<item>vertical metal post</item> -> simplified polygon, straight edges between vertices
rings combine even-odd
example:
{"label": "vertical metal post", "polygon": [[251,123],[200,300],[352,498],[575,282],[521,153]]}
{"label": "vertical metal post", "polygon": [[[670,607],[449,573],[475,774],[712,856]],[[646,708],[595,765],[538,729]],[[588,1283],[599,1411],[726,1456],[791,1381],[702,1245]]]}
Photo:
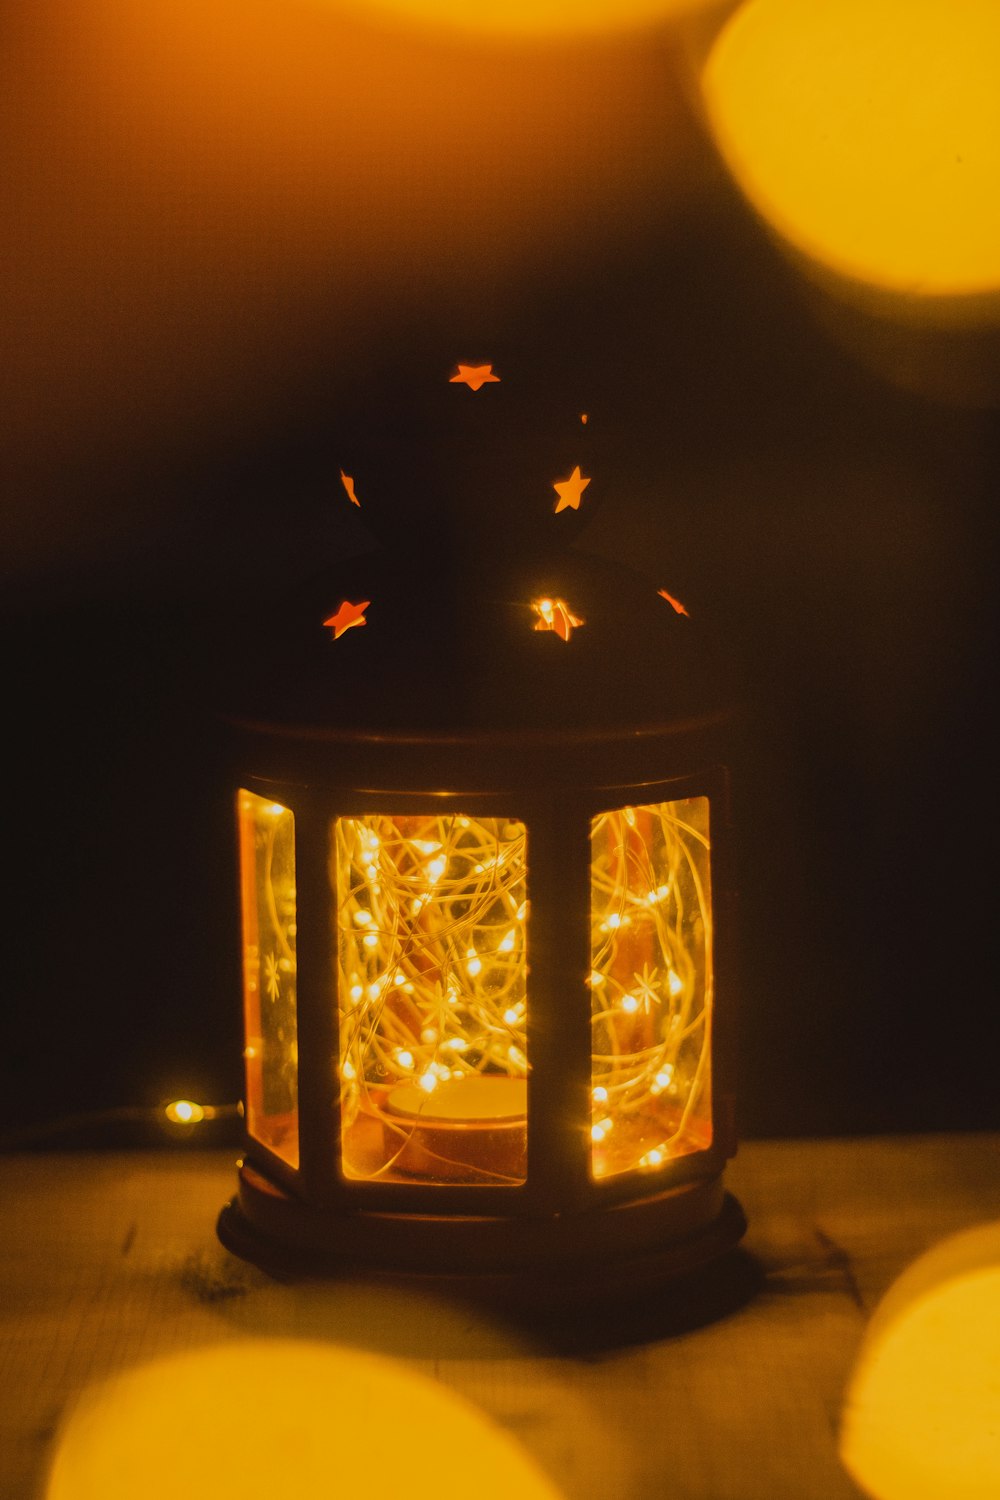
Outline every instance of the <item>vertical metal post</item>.
{"label": "vertical metal post", "polygon": [[333,1193],[339,1157],[339,1127],[336,975],[333,949],[336,939],[335,898],[330,879],[330,810],[322,796],[306,791],[299,800],[301,815],[296,817],[296,851],[300,1129],[300,1161],[305,1197],[314,1204],[328,1201]]}
{"label": "vertical metal post", "polygon": [[528,1094],[528,1188],[532,1206],[569,1211],[584,1204],[589,1194],[590,1116],[590,855],[589,824],[577,799],[569,793],[535,808],[529,822],[528,859],[529,898],[528,1051],[530,1066]]}

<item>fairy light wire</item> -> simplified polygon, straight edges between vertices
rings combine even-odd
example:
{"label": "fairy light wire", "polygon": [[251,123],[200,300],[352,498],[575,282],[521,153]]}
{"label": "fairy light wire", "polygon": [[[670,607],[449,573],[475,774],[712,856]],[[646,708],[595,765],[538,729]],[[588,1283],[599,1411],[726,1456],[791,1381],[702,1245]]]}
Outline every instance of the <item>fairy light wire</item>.
{"label": "fairy light wire", "polygon": [[[345,1168],[350,1176],[393,1178],[413,1133],[435,1116],[435,1095],[476,1077],[525,1080],[529,1071],[527,968],[527,834],[524,824],[505,819],[407,814],[337,818],[332,825],[331,872],[337,896],[337,980],[340,1017],[339,1090]],[[649,1165],[705,1145],[710,1128],[710,1025],[713,996],[707,798],[608,811],[593,820],[591,832],[592,1171],[598,1177]],[[404,1086],[427,1093],[415,1119],[399,1117],[388,1103],[394,1090]],[[379,1144],[374,1156],[354,1149],[374,1121]],[[469,1180],[516,1181],[482,1162]],[[269,887],[275,875],[270,846],[257,872]],[[274,920],[288,907],[269,891],[264,907]],[[432,1161],[437,1147],[425,1139],[424,1156]],[[285,939],[284,923],[275,920],[275,937]]]}
{"label": "fairy light wire", "polygon": [[[416,1126],[403,1124],[386,1106],[393,1089],[404,1083],[424,1088],[429,1101],[440,1083],[454,1085],[473,1077],[527,1078],[525,827],[508,819],[406,815],[399,817],[341,818],[336,821],[334,874],[341,897],[338,903],[338,953],[341,1025],[341,1118],[347,1154],[365,1120],[377,1119],[398,1148],[382,1162],[365,1166],[364,1176],[386,1175]],[[498,1176],[483,1165],[483,1178]]]}

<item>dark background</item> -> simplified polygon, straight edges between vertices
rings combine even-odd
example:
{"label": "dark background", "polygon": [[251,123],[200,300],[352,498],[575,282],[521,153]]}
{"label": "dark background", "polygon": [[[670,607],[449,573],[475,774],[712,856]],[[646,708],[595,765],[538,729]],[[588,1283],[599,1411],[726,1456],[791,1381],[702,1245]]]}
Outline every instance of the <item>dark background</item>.
{"label": "dark background", "polygon": [[232,1101],[242,1090],[232,802],[216,751],[212,640],[225,619],[365,541],[340,487],[332,430],[420,328],[503,327],[508,346],[566,339],[621,393],[622,473],[582,544],[639,567],[661,559],[672,589],[728,638],[748,704],[746,755],[736,784],[741,884],[741,1131],[745,1136],[997,1127],[993,962],[996,747],[991,730],[996,633],[997,401],[974,377],[985,342],[924,330],[917,339],[889,314],[860,313],[809,283],[741,202],[700,125],[685,51],[673,33],[532,46],[394,29],[333,5],[220,4],[209,17],[123,0],[82,8],[49,0],[5,19],[4,177],[3,606],[5,731],[4,1129],[77,1111],[189,1097]]}

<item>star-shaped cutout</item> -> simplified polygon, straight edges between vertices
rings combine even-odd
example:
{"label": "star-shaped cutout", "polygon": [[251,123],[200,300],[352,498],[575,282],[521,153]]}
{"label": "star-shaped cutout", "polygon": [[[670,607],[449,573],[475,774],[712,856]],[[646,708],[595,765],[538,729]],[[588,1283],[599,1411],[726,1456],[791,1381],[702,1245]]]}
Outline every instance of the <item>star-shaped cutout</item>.
{"label": "star-shaped cutout", "polygon": [[340,472],[340,478],[349,499],[354,505],[360,507],[360,501],[356,495],[354,478],[341,469]]}
{"label": "star-shaped cutout", "polygon": [[336,613],[323,622],[324,626],[333,628],[335,640],[340,638],[348,629],[366,624],[364,612],[370,605],[370,600],[355,604],[345,599],[339,606]]}
{"label": "star-shaped cutout", "polygon": [[572,628],[581,626],[585,623],[584,619],[573,614],[564,600],[548,598],[543,598],[532,602],[532,607],[539,617],[534,627],[535,631],[553,631],[566,643],[569,639]]}
{"label": "star-shaped cutout", "polygon": [[676,613],[690,618],[688,611],[681,601],[680,601],[664,589],[658,589],[657,594],[669,603]]}
{"label": "star-shaped cutout", "polygon": [[470,365],[459,363],[457,373],[450,377],[449,383],[465,383],[472,391],[478,391],[485,383],[499,383],[500,377],[493,373],[492,364]]}
{"label": "star-shaped cutout", "polygon": [[579,465],[577,465],[568,479],[561,482],[554,482],[553,486],[559,497],[554,509],[556,514],[566,508],[579,509],[580,501],[583,492],[591,482],[590,478],[582,476]]}

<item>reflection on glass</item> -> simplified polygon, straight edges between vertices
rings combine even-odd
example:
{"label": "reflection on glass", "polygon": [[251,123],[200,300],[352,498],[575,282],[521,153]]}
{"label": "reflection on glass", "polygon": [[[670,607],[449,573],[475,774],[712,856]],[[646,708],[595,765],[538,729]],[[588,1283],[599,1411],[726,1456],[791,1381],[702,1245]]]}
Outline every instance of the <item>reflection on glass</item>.
{"label": "reflection on glass", "polygon": [[598,1179],[640,1169],[655,1169],[675,1157],[706,1148],[711,1143],[710,1026],[712,1003],[712,950],[708,798],[698,797],[607,812],[591,820],[592,1176]]}
{"label": "reflection on glass", "polygon": [[338,979],[343,1172],[349,1178],[389,1181],[510,1184],[524,1181],[526,1142],[526,837],[523,823],[501,818],[406,816],[336,819],[332,844],[338,915]]}
{"label": "reflection on glass", "polygon": [[238,794],[242,906],[247,1126],[249,1133],[293,1167],[298,1167],[297,1027],[296,1010],[296,902],[294,842],[294,816],[288,808],[243,789]]}

